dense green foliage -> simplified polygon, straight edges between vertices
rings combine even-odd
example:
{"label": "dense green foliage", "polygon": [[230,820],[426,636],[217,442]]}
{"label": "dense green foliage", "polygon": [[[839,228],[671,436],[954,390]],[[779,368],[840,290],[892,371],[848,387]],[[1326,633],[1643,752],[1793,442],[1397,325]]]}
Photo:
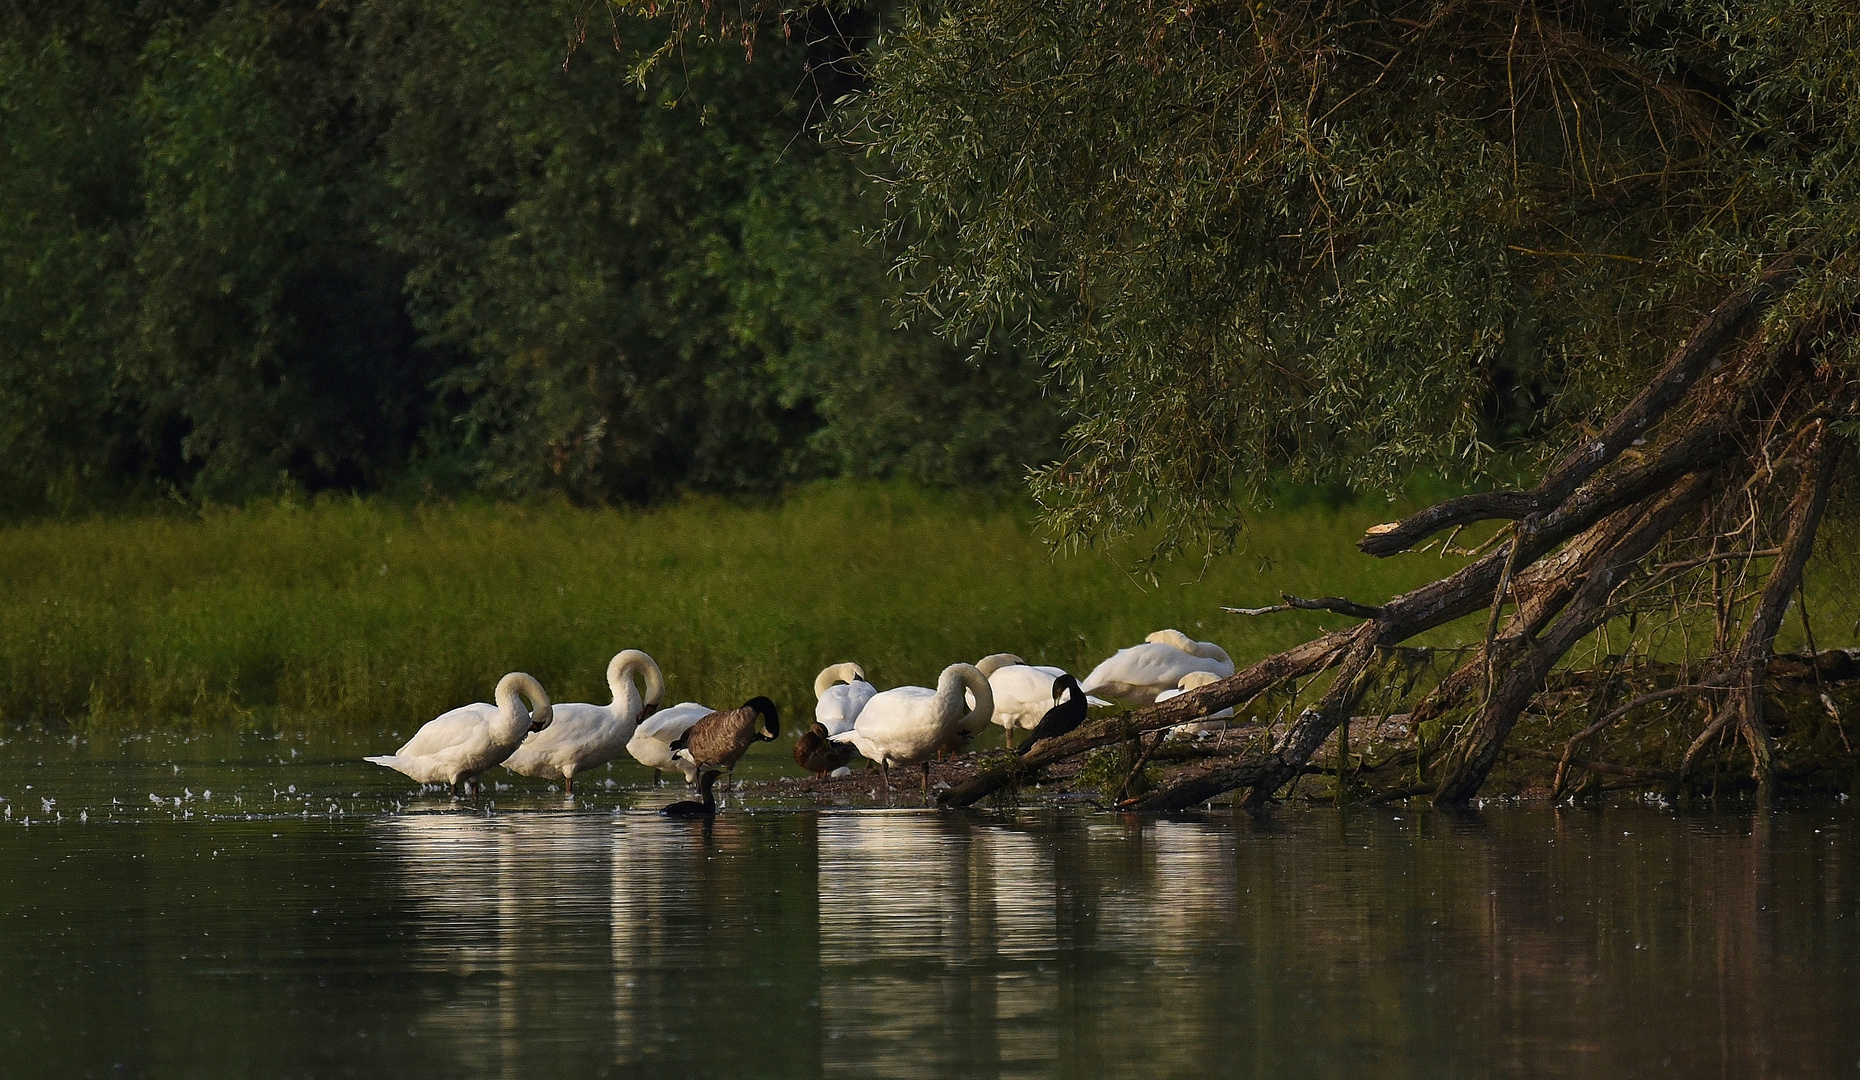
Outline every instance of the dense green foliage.
{"label": "dense green foliage", "polygon": [[659,497],[680,489],[759,490],[818,475],[904,475],[935,483],[997,483],[1052,455],[1059,423],[1027,360],[999,351],[898,329],[889,254],[866,237],[881,210],[851,158],[815,134],[841,83],[809,69],[823,45],[808,35],[766,42],[752,65],[733,47],[692,48],[636,84],[632,49],[662,41],[664,29],[630,19],[617,25],[628,52],[588,48],[563,68],[577,5],[434,0],[159,1],[137,5],[0,5],[0,508],[71,505],[138,488],[233,502],[285,486],[362,490],[415,482],[523,495],[552,489],[586,501]]}
{"label": "dense green foliage", "polygon": [[[1576,0],[1524,5],[1511,0],[1276,0],[1175,5],[921,0],[898,17],[871,56],[869,89],[847,130],[896,181],[892,222],[915,236],[902,256],[920,306],[955,334],[1010,330],[1049,367],[1075,407],[1068,452],[1034,486],[1062,534],[1091,539],[1160,519],[1176,540],[1230,533],[1248,496],[1273,475],[1392,489],[1417,467],[1476,478],[1497,462],[1564,450],[1638,387],[1700,314],[1782,252],[1802,250],[1807,271],[1768,319],[1771,340],[1802,329],[1814,354],[1845,364],[1850,310],[1860,293],[1850,248],[1859,232],[1860,14],[1828,0]],[[677,3],[683,39],[743,30],[710,4]]]}
{"label": "dense green foliage", "polygon": [[[898,209],[930,227],[905,260],[922,272],[921,301],[955,328],[1017,324],[1078,402],[1070,454],[1035,485],[1065,530],[1089,536],[1124,527],[1154,511],[1193,528],[1228,521],[1245,491],[1275,471],[1384,487],[1418,466],[1473,473],[1504,440],[1559,450],[1636,388],[1702,311],[1779,253],[1810,244],[1810,269],[1772,328],[1842,317],[1860,295],[1850,248],[1860,231],[1860,13],[1824,0],[1574,0],[1540,5],[1501,0],[1276,0],[1172,6],[1018,3],[922,3],[877,53],[863,116],[870,143],[912,194]],[[1841,362],[1845,332],[1819,346]]]}

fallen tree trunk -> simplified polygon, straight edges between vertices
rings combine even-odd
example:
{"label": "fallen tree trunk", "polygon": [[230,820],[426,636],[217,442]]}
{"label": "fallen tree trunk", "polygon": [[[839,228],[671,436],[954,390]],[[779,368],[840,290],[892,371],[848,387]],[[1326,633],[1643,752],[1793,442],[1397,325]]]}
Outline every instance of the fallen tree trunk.
{"label": "fallen tree trunk", "polygon": [[[1441,804],[1464,803],[1480,791],[1512,731],[1574,648],[1618,618],[1635,619],[1669,599],[1682,620],[1681,582],[1710,577],[1709,601],[1720,627],[1712,655],[1696,665],[1711,675],[1685,681],[1732,695],[1720,723],[1735,723],[1752,757],[1758,790],[1767,796],[1775,770],[1762,710],[1771,648],[1818,531],[1839,456],[1833,422],[1848,415],[1841,380],[1817,358],[1847,317],[1801,319],[1777,343],[1757,329],[1776,296],[1795,280],[1797,257],[1791,254],[1704,316],[1651,383],[1594,436],[1570,452],[1533,489],[1456,498],[1369,531],[1358,546],[1376,556],[1395,555],[1444,529],[1493,518],[1512,519],[1509,534],[1453,573],[1377,605],[1332,596],[1229,611],[1253,618],[1287,610],[1322,609],[1360,620],[1166,703],[1090,724],[944,794],[945,805],[968,805],[1056,760],[1249,702],[1273,686],[1335,670],[1323,693],[1285,728],[1271,748],[1153,791],[1136,802],[1137,809],[1165,811],[1196,805],[1242,787],[1241,805],[1261,809],[1290,781],[1308,771],[1313,755],[1376,687],[1390,685],[1398,649],[1416,635],[1478,612],[1488,612],[1483,640],[1469,658],[1432,685],[1407,711],[1417,737],[1417,768],[1438,767],[1435,779],[1416,779]],[[1602,735],[1625,708],[1594,721],[1552,759],[1586,769],[1576,746]],[[1761,588],[1744,595],[1739,584],[1760,559],[1775,559]],[[1860,677],[1860,659],[1815,657],[1803,667],[1816,678],[1850,660]],[[1470,709],[1454,734],[1424,746],[1419,736]],[[1748,610],[1743,633],[1733,647],[1722,629],[1733,613]],[[1682,776],[1711,739],[1709,730],[1695,740],[1673,776]],[[1778,474],[1797,476],[1786,502],[1772,499]],[[1733,524],[1723,518],[1742,499],[1749,512]],[[1732,491],[1713,511],[1707,498]]]}

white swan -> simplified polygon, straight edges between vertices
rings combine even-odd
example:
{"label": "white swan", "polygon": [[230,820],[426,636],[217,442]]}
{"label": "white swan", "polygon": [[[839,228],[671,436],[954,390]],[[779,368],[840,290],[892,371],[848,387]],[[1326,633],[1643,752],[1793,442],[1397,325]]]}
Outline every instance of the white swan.
{"label": "white swan", "polygon": [[659,772],[675,769],[683,773],[688,783],[696,783],[697,769],[694,763],[674,758],[672,745],[702,718],[715,711],[708,706],[688,701],[655,712],[639,724],[626,745],[626,750],[636,760],[654,771],[655,786],[659,781]]}
{"label": "white swan", "polygon": [[1234,664],[1223,650],[1210,642],[1197,642],[1172,628],[1149,634],[1144,644],[1121,649],[1095,667],[1082,683],[1085,692],[1123,700],[1136,705],[1151,705],[1159,693],[1178,686],[1180,678],[1191,671],[1209,671],[1224,679],[1234,673]]}
{"label": "white swan", "polygon": [[[448,783],[455,794],[461,781],[469,784],[473,798],[477,798],[479,773],[507,759],[530,733],[545,730],[551,723],[552,707],[541,685],[527,673],[511,672],[498,681],[494,696],[496,704],[474,703],[447,712],[423,725],[415,735],[393,755],[367,757],[363,759],[398,771],[421,783]],[[518,695],[529,699],[528,709]]]}
{"label": "white swan", "polygon": [[[1209,671],[1192,671],[1182,676],[1178,683],[1178,688],[1163,691],[1156,696],[1156,703],[1161,703],[1189,691],[1217,682],[1221,677]],[[1227,726],[1225,721],[1233,717],[1233,709],[1230,707],[1208,715],[1203,721],[1180,724],[1171,729],[1173,733],[1194,734],[1224,730]]]}
{"label": "white swan", "polygon": [[[657,709],[664,692],[663,675],[655,661],[643,651],[628,649],[615,654],[607,667],[607,682],[613,696],[612,704],[560,703],[552,705],[553,720],[547,729],[530,735],[502,766],[519,775],[563,780],[570,794],[575,774],[597,768],[626,752],[627,745],[641,719]],[[643,698],[633,679],[637,675],[645,684]]]}
{"label": "white swan", "polygon": [[[993,695],[988,679],[973,665],[956,662],[942,671],[936,690],[915,686],[898,687],[874,695],[860,712],[853,728],[833,738],[832,742],[851,743],[862,755],[882,766],[887,796],[889,792],[888,769],[894,765],[923,764],[924,792],[928,796],[929,760],[939,748],[961,730],[982,730],[988,723],[993,711]],[[974,697],[975,705],[965,711],[965,688]]]}
{"label": "white swan", "polygon": [[[983,658],[975,665],[989,680],[994,697],[992,722],[1003,727],[1006,744],[1012,749],[1016,729],[1032,730],[1053,705],[1053,688],[1055,680],[1067,673],[1059,667],[1029,665],[1015,654],[997,653]],[[1111,704],[1100,698],[1088,697],[1087,704],[1101,706]],[[973,697],[969,694],[969,703],[973,706]]]}
{"label": "white swan", "polygon": [[829,737],[843,733],[852,728],[861,709],[878,691],[866,680],[863,670],[858,664],[849,662],[831,666],[822,670],[815,680],[814,687],[817,703],[815,712],[816,718],[827,730]]}

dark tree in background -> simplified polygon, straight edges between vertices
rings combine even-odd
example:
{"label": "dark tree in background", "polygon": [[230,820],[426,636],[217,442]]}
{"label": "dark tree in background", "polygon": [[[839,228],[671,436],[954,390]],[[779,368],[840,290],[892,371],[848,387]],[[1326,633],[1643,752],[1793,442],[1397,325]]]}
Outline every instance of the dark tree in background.
{"label": "dark tree in background", "polygon": [[623,17],[614,23],[625,51],[585,48],[564,68],[580,5],[407,0],[287,0],[277,3],[152,0],[139,4],[0,4],[0,510],[101,506],[147,490],[231,503],[285,489],[484,491],[506,497],[557,491],[584,502],[662,498],[684,490],[759,491],[825,475],[904,476],[939,485],[1010,485],[1055,452],[1059,412],[1025,357],[974,334],[953,342],[898,326],[890,253],[870,238],[883,203],[843,148],[823,144],[821,123],[848,84],[839,70],[809,71],[842,40],[812,33],[768,40],[750,65],[735,43],[694,48],[636,80],[637,62],[667,36],[665,25]]}
{"label": "dark tree in background", "polygon": [[[1769,793],[1780,771],[1763,685],[1773,643],[1829,504],[1851,488],[1853,337],[1860,193],[1860,11],[1823,0],[1281,0],[1169,4],[922,2],[897,15],[869,57],[868,87],[847,130],[894,185],[893,222],[917,235],[901,257],[916,303],[954,335],[1007,329],[1044,364],[1072,402],[1067,450],[1033,485],[1059,534],[1086,542],[1160,522],[1170,547],[1232,537],[1251,493],[1276,475],[1392,490],[1418,468],[1479,479],[1497,449],[1533,462],[1536,486],[1463,497],[1371,531],[1360,546],[1378,558],[1454,542],[1459,528],[1497,520],[1503,532],[1446,578],[1402,597],[1287,601],[1345,614],[1354,624],[1169,704],[1090,727],[1022,760],[1022,769],[1331,672],[1284,733],[1243,760],[1147,798],[1148,808],[1186,806],[1238,787],[1255,806],[1281,790],[1358,707],[1391,694],[1423,734],[1416,789],[1459,803],[1477,793],[1517,723],[1555,677],[1567,684],[1578,644],[1642,689],[1629,706],[1680,700],[1697,739],[1660,777],[1681,781],[1721,732],[1737,734],[1759,792]],[[1484,627],[1479,649],[1400,705],[1407,638],[1464,617]],[[685,35],[743,30],[694,3],[677,7]],[[1579,750],[1632,708],[1603,712],[1562,750],[1559,783]],[[949,796],[966,803],[1023,773],[1002,768]]]}

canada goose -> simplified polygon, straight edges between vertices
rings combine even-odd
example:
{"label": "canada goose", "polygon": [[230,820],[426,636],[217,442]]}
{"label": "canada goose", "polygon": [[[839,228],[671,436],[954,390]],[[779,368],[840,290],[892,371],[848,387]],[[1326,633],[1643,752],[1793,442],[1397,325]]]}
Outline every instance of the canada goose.
{"label": "canada goose", "polygon": [[[553,720],[547,729],[530,735],[502,765],[518,775],[561,779],[570,795],[575,773],[592,770],[623,754],[640,721],[658,708],[664,689],[662,672],[650,656],[642,651],[629,649],[615,654],[607,668],[607,681],[614,698],[611,704],[564,703],[553,705]],[[646,685],[643,697],[633,681],[637,674]]]}
{"label": "canada goose", "polygon": [[654,771],[654,786],[659,786],[661,771],[675,769],[683,772],[687,783],[695,783],[697,776],[695,766],[674,758],[672,746],[694,723],[715,711],[705,705],[688,701],[657,711],[641,721],[626,745],[626,750],[636,760]]}
{"label": "canada goose", "polygon": [[816,720],[825,726],[830,736],[840,734],[852,727],[859,712],[877,691],[865,678],[863,670],[858,664],[849,662],[830,666],[819,673],[814,684],[816,699]]}
{"label": "canada goose", "polygon": [[[1219,681],[1220,677],[1211,672],[1203,671],[1193,671],[1182,676],[1176,689],[1166,690],[1158,694],[1156,700],[1158,704],[1187,692]],[[1226,729],[1225,721],[1233,716],[1233,711],[1230,707],[1208,715],[1203,721],[1175,725],[1171,733],[1194,734],[1212,732]]]}
{"label": "canada goose", "polygon": [[1028,739],[1018,751],[1023,756],[1042,740],[1059,737],[1076,729],[1087,716],[1087,700],[1077,680],[1067,673],[1055,680],[1052,691],[1054,703],[1035,726]]}
{"label": "canada goose", "polygon": [[795,762],[819,778],[847,764],[859,754],[853,746],[830,742],[831,733],[825,724],[817,721],[807,731],[802,733],[796,741],[793,752]]}
{"label": "canada goose", "polygon": [[[730,771],[755,741],[773,741],[779,735],[779,713],[773,702],[765,696],[756,696],[735,710],[713,712],[694,723],[672,746],[674,759],[693,765],[701,782],[707,774]],[[707,782],[703,790],[710,791]]]}
{"label": "canada goose", "polygon": [[[1032,730],[1044,716],[1054,701],[1054,681],[1067,673],[1059,667],[1029,665],[1013,654],[1000,653],[985,657],[976,665],[989,679],[995,702],[993,723],[1003,727],[1006,747],[1013,749],[1015,730]],[[1089,705],[1109,705],[1108,701],[1089,697]]]}
{"label": "canada goose", "polygon": [[[552,709],[546,693],[534,677],[522,672],[510,672],[499,681],[494,692],[495,705],[481,702],[455,708],[424,724],[408,742],[392,755],[365,757],[366,761],[392,768],[421,783],[448,783],[456,796],[460,782],[467,783],[474,801],[480,788],[478,774],[510,757],[527,735],[546,729],[551,724]],[[529,709],[518,696],[529,698]]]}
{"label": "canada goose", "polygon": [[[835,743],[851,743],[861,754],[881,765],[887,798],[889,794],[888,769],[894,765],[922,764],[924,793],[928,797],[929,759],[954,735],[971,725],[975,731],[985,727],[993,710],[992,689],[978,667],[959,662],[943,669],[936,690],[911,685],[877,693],[862,709],[853,729],[832,738]],[[964,712],[964,687],[974,696],[975,706]]]}
{"label": "canada goose", "polygon": [[1135,705],[1151,705],[1159,693],[1178,686],[1181,677],[1191,671],[1209,671],[1224,679],[1234,673],[1234,665],[1226,653],[1213,643],[1195,641],[1176,630],[1166,629],[1149,634],[1144,644],[1121,649],[1101,663],[1081,682],[1085,693],[1121,699]]}
{"label": "canada goose", "polygon": [[701,798],[697,800],[684,800],[661,807],[660,814],[673,817],[701,817],[707,819],[715,815],[717,809],[713,789],[718,773],[714,772],[704,773],[699,784]]}

